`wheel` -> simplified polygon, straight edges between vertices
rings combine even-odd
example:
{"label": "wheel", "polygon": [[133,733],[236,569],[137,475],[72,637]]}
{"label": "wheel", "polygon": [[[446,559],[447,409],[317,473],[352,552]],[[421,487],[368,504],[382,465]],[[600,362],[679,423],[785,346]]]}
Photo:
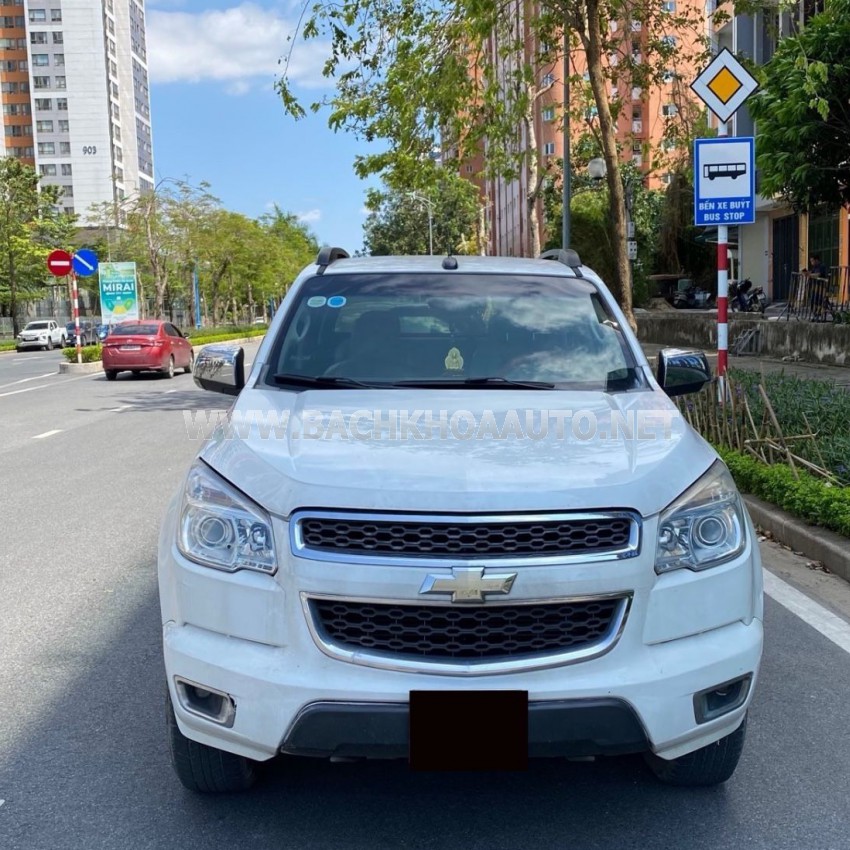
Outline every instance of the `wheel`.
{"label": "wheel", "polygon": [[256,763],[242,756],[226,752],[191,740],[183,735],[178,726],[170,698],[167,698],[167,725],[172,766],[183,786],[192,791],[199,793],[230,793],[244,791],[250,788],[256,780]]}
{"label": "wheel", "polygon": [[112,381],[116,380],[118,372],[115,370],[105,370],[105,375],[107,380]]}
{"label": "wheel", "polygon": [[183,369],[185,374],[190,374],[193,369],[194,354],[191,351],[189,359],[187,366]]}
{"label": "wheel", "polygon": [[132,373],[133,378],[137,378],[141,376],[141,371],[139,370],[133,370]]}
{"label": "wheel", "polygon": [[54,346],[53,345],[52,337],[48,337],[48,339],[47,343],[45,347],[45,350],[50,351],[52,351]]}
{"label": "wheel", "polygon": [[681,757],[667,761],[651,753],[645,754],[645,760],[652,771],[659,780],[668,785],[693,787],[718,785],[727,781],[735,771],[741,755],[746,733],[747,715],[736,731],[714,743]]}
{"label": "wheel", "polygon": [[174,357],[170,356],[167,366],[163,370],[163,374],[165,377],[170,379],[174,377],[175,373],[175,366]]}

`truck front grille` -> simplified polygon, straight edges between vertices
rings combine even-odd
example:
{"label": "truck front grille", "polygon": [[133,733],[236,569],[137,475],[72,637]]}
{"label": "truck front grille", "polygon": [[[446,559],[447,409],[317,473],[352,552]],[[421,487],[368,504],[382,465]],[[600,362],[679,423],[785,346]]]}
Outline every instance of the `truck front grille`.
{"label": "truck front grille", "polygon": [[356,515],[307,515],[296,519],[296,550],[309,557],[311,552],[334,555],[344,561],[349,556],[361,557],[430,559],[441,558],[516,558],[608,556],[630,557],[638,550],[638,523],[632,515],[625,513],[607,514],[571,516],[570,515],[498,518],[487,517],[449,518],[395,516],[383,519],[379,514],[361,518]]}
{"label": "truck front grille", "polygon": [[614,641],[624,617],[628,599],[623,597],[503,605],[455,606],[365,602],[314,598],[309,601],[312,616],[320,640],[342,650],[376,653],[403,658],[440,662],[488,660],[512,661],[533,656],[579,652]]}

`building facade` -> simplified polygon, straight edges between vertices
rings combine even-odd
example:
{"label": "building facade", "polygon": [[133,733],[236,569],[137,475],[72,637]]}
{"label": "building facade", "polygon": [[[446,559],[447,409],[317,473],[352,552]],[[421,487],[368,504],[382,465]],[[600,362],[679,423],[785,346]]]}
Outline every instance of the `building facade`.
{"label": "building facade", "polygon": [[2,155],[17,157],[38,169],[43,183],[62,187],[61,209],[78,216],[80,225],[97,224],[89,208],[109,202],[117,207],[124,199],[153,188],[154,176],[144,9],[138,0],[20,0],[16,5],[0,5],[0,45],[2,52],[0,74],[4,127]]}

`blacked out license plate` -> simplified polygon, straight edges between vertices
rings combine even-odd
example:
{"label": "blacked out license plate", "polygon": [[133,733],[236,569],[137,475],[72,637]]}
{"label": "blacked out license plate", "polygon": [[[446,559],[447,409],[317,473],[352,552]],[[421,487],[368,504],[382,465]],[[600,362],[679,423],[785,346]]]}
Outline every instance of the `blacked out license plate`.
{"label": "blacked out license plate", "polygon": [[409,706],[409,761],[411,769],[418,771],[519,771],[527,769],[528,755],[528,695],[527,691],[496,690],[492,691],[411,691]]}

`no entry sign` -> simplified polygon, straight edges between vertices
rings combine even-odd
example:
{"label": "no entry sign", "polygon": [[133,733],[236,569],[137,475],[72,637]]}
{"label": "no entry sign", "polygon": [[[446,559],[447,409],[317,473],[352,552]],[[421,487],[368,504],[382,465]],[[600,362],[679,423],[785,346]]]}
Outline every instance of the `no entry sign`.
{"label": "no entry sign", "polygon": [[68,275],[72,269],[72,257],[70,253],[62,250],[55,250],[49,254],[47,261],[47,266],[51,274],[58,277]]}

